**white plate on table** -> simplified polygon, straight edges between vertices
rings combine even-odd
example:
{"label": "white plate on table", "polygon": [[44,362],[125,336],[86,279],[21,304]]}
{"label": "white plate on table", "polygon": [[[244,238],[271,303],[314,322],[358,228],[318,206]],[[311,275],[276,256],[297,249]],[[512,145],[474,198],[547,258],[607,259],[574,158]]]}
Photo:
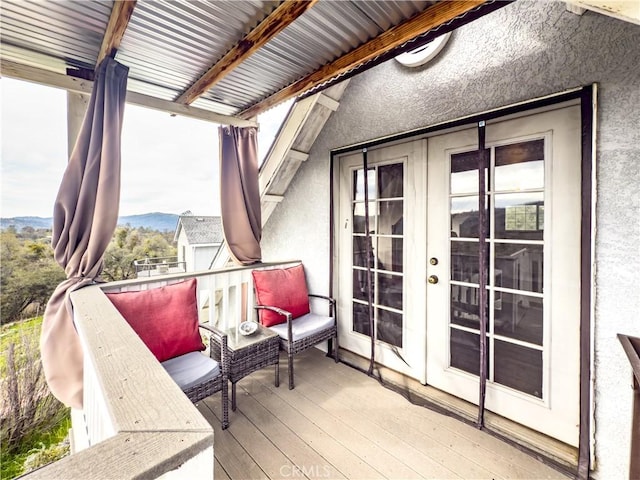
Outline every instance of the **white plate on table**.
{"label": "white plate on table", "polygon": [[256,322],[250,321],[246,321],[239,324],[239,331],[241,335],[243,335],[247,336],[252,334],[256,332],[258,326]]}

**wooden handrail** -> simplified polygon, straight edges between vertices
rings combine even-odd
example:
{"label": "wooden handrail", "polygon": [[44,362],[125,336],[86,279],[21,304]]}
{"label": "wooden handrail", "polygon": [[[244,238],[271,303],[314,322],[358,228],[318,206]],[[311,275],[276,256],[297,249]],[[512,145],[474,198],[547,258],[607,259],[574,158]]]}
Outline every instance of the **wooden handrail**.
{"label": "wooden handrail", "polygon": [[[300,261],[288,261],[189,273],[180,273],[94,285],[72,292],[71,299],[74,309],[74,320],[84,351],[84,411],[73,411],[73,443],[87,448],[24,476],[28,479],[129,478],[167,478],[212,479],[214,466],[214,439],[213,428],[193,405],[156,359],[106,296],[104,292],[142,290],[178,282],[190,278],[197,278],[199,293],[204,292],[210,301],[221,288],[221,315],[216,319],[214,305],[209,305],[209,321],[239,322],[243,311],[253,311],[253,295],[240,295],[240,288],[249,281],[251,270],[272,268]],[[204,305],[203,296],[199,302],[199,309]]]}
{"label": "wooden handrail", "polygon": [[98,286],[90,286],[72,293],[71,298],[74,308],[74,320],[84,351],[84,411],[77,417],[84,420],[83,425],[73,425],[72,429],[87,432],[86,441],[89,447],[28,475],[27,479],[132,478],[158,478],[176,471],[180,476],[187,468],[191,479],[210,479],[213,474],[213,428],[193,405],[135,333]]}

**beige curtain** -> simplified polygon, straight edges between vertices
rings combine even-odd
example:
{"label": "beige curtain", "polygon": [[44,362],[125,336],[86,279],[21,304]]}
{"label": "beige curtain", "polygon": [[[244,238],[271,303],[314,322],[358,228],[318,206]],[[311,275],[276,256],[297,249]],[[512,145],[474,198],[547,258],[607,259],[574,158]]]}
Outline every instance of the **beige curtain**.
{"label": "beige curtain", "polygon": [[72,310],[68,295],[73,291],[93,283],[102,271],[104,253],[112,237],[117,224],[120,190],[121,133],[128,72],[128,68],[108,57],[98,67],[89,105],[60,186],[54,207],[52,244],[56,261],[65,269],[67,280],[58,285],[46,307],[41,334],[40,344],[43,367],[48,385],[54,395],[66,405],[76,408],[82,408],[83,398],[83,353],[73,321]]}
{"label": "beige curtain", "polygon": [[225,126],[219,128],[220,141],[221,205],[223,229],[227,246],[234,261],[240,264],[247,265],[261,261],[261,250],[260,243],[262,231],[260,200],[258,178],[257,147],[257,129],[253,127],[242,128]]}

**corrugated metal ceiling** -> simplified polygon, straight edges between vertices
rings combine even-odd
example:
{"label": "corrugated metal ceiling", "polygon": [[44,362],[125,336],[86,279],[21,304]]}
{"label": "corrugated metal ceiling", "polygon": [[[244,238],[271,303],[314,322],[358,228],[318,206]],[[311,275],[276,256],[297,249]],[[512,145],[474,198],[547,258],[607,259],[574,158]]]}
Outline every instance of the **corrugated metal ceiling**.
{"label": "corrugated metal ceiling", "polygon": [[0,5],[0,33],[2,58],[32,65],[40,65],[45,59],[49,59],[49,66],[64,72],[64,66],[93,68],[110,15],[113,1],[109,0],[78,2],[47,2],[28,0],[1,0]]}
{"label": "corrugated metal ceiling", "polygon": [[[391,24],[390,18],[395,18],[394,25],[411,17],[433,2],[423,1],[397,2],[326,1],[321,1],[290,25],[205,94],[202,98],[229,103],[229,99],[238,99],[239,103],[233,106],[241,107],[258,99],[263,98],[276,89],[278,85],[287,85],[357,47],[386,30],[379,26],[385,17],[387,24]],[[371,8],[367,8],[368,3],[372,3]]]}
{"label": "corrugated metal ceiling", "polygon": [[[248,33],[274,10],[281,2],[254,0],[223,0],[205,1],[177,0],[138,0],[115,58],[129,67],[129,90],[173,102]],[[320,0],[195,101],[194,106],[226,115],[236,114],[325,65],[429,7],[433,1],[369,0]],[[112,0],[73,1],[69,0],[1,0],[0,5],[0,34],[2,58],[63,73],[67,67],[94,68],[113,6]]]}

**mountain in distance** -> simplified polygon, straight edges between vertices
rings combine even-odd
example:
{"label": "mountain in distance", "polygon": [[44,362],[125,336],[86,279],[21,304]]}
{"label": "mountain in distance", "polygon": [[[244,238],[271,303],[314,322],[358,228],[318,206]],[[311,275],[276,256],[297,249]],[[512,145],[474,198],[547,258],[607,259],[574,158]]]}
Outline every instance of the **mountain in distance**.
{"label": "mountain in distance", "polygon": [[52,229],[52,218],[45,218],[33,216],[23,216],[25,217],[4,218],[0,218],[0,229],[4,230],[13,225],[18,232],[24,227],[32,227],[35,229]]}
{"label": "mountain in distance", "polygon": [[129,225],[132,227],[137,228],[143,227],[154,230],[163,231],[175,231],[179,216],[180,215],[156,212],[150,213],[118,217],[118,225],[122,226]]}
{"label": "mountain in distance", "polygon": [[[146,228],[159,231],[174,231],[177,225],[179,215],[156,212],[136,215],[124,216],[119,217],[118,222],[119,227],[128,225],[134,228]],[[0,229],[4,230],[13,225],[18,232],[25,227],[31,227],[35,229],[51,229],[53,221],[52,217],[47,218],[30,216],[22,217],[0,218]]]}

